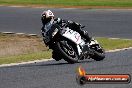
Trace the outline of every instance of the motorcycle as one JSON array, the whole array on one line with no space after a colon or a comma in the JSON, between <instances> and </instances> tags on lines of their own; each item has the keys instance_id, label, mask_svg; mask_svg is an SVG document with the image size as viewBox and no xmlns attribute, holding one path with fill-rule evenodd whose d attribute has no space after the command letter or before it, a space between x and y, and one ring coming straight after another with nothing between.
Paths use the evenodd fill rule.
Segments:
<instances>
[{"instance_id":1,"label":"motorcycle","mask_svg":"<svg viewBox=\"0 0 132 88\"><path fill-rule=\"evenodd\" d=\"M53 50L52 52L52 56L56 61L60 61L59 60L63 59L69 63L71 63L71 64L79 62L80 60L89 59L91 58L97 61L100 61L104 59L105 57L105 52L104 50L97 41L93 38L90 40L92 41L86 42L86 39L85 39L77 32L71 29L70 30L68 26L66 27L60 28L59 25L55 24L53 26L52 24L51 30L50 30L47 32L45 38L44 36L44 41L47 46L49 46L49 48ZM84 28L84 26L79 27L82 28Z\"/></svg>"}]
</instances>

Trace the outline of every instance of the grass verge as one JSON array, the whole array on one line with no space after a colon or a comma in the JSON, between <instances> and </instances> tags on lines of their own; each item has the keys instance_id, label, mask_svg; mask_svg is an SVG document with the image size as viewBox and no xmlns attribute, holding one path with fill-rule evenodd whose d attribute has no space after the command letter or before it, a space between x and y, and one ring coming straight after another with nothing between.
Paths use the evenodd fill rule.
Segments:
<instances>
[{"instance_id":1,"label":"grass verge","mask_svg":"<svg viewBox=\"0 0 132 88\"><path fill-rule=\"evenodd\" d=\"M3 5L30 5L45 6L102 6L106 7L104 6L120 7L132 7L132 0L51 0L53 1L49 0L0 0L0 4Z\"/></svg>"},{"instance_id":2,"label":"grass verge","mask_svg":"<svg viewBox=\"0 0 132 88\"><path fill-rule=\"evenodd\" d=\"M1 57L0 60L0 64L4 64L17 63L25 62L30 61L37 60L41 60L45 58L51 58L51 51L44 51L42 52L33 53L29 54L17 55L13 56Z\"/></svg>"},{"instance_id":3,"label":"grass verge","mask_svg":"<svg viewBox=\"0 0 132 88\"><path fill-rule=\"evenodd\" d=\"M41 38L37 36L18 35L10 34L0 34L0 64L18 63L23 62L36 60L40 60L46 58L46 59L51 58L51 50L48 50L48 49L42 42ZM111 50L125 48L132 47L132 40L118 39L101 38L96 38L101 45L103 46L106 51Z\"/></svg>"},{"instance_id":4,"label":"grass verge","mask_svg":"<svg viewBox=\"0 0 132 88\"><path fill-rule=\"evenodd\" d=\"M111 50L119 49L132 47L132 40L127 39L129 40L125 39L117 39L103 38L96 38L99 42L104 48L106 51Z\"/></svg>"}]
</instances>

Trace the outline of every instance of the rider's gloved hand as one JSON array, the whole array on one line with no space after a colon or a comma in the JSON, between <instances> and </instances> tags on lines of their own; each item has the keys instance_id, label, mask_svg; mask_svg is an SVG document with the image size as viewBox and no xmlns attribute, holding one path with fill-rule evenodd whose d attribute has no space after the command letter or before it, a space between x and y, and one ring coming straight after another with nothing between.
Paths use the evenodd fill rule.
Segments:
<instances>
[{"instance_id":1,"label":"rider's gloved hand","mask_svg":"<svg viewBox=\"0 0 132 88\"><path fill-rule=\"evenodd\" d=\"M78 25L80 28L81 24L77 23L75 23L77 27Z\"/></svg>"},{"instance_id":2,"label":"rider's gloved hand","mask_svg":"<svg viewBox=\"0 0 132 88\"><path fill-rule=\"evenodd\" d=\"M58 23L62 22L62 19L58 18L57 21Z\"/></svg>"},{"instance_id":3,"label":"rider's gloved hand","mask_svg":"<svg viewBox=\"0 0 132 88\"><path fill-rule=\"evenodd\" d=\"M62 21L62 19L58 18L57 17L54 21L57 23L61 23Z\"/></svg>"},{"instance_id":4,"label":"rider's gloved hand","mask_svg":"<svg viewBox=\"0 0 132 88\"><path fill-rule=\"evenodd\" d=\"M73 21L74 28L79 29L80 29L81 25L81 24L74 22Z\"/></svg>"}]
</instances>

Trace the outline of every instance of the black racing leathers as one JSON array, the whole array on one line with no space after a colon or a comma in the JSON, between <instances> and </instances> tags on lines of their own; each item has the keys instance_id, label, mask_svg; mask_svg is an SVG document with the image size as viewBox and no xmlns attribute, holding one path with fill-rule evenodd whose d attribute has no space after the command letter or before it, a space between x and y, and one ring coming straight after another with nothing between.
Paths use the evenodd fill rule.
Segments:
<instances>
[{"instance_id":1,"label":"black racing leathers","mask_svg":"<svg viewBox=\"0 0 132 88\"><path fill-rule=\"evenodd\" d=\"M59 25L61 28L66 27L68 27L73 30L78 32L78 34L79 32L81 36L86 39L86 42L89 42L91 38L89 37L88 32L85 31L81 29L81 24L75 23L77 22L68 21L67 21L59 18L52 20L52 22L46 24L45 25L43 21L43 27L42 25L41 31L43 38L44 43L49 46L50 49L53 49L55 47L51 44L49 44L49 41L48 43L45 37L47 31L49 31L48 27L49 28L51 28L52 25L55 24ZM52 58L56 60L57 61L61 59L61 56L57 55L55 51L53 51L52 54Z\"/></svg>"},{"instance_id":2,"label":"black racing leathers","mask_svg":"<svg viewBox=\"0 0 132 88\"><path fill-rule=\"evenodd\" d=\"M71 21L64 20L59 18L55 18L57 19L54 19L53 24L58 24L61 28L64 27L68 26L69 28L73 30L78 32L78 34L79 32L81 36L86 39L86 42L89 42L91 38L89 37L88 32L81 29L81 24ZM46 32L45 25L47 24L43 24L43 28L42 26L41 30L42 35L44 38L45 34L44 33ZM52 24L51 23L51 25L52 25Z\"/></svg>"},{"instance_id":3,"label":"black racing leathers","mask_svg":"<svg viewBox=\"0 0 132 88\"><path fill-rule=\"evenodd\" d=\"M87 42L90 41L91 37L90 39L88 32L81 29L81 24L71 21L68 21L58 18L54 20L57 21L55 22L61 26L61 27L66 26L67 26L71 29L78 32L78 34L79 32L81 36L86 39Z\"/></svg>"}]
</instances>

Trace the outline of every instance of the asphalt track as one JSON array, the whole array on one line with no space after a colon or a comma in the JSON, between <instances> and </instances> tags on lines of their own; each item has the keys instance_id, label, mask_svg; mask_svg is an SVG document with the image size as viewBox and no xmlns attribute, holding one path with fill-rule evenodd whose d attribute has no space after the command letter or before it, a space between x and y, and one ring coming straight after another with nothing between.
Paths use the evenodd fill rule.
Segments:
<instances>
[{"instance_id":1,"label":"asphalt track","mask_svg":"<svg viewBox=\"0 0 132 88\"><path fill-rule=\"evenodd\" d=\"M78 22L86 26L85 30L87 30L91 36L102 37L108 37L127 38L132 38L132 10L121 10L99 9L89 9L85 10L73 9L51 9L54 13L56 17L60 17L61 18ZM3 32L14 32L31 33L40 34L40 31L42 24L41 25L40 14L44 11L42 10L46 10L49 8L21 8L9 7L5 7L1 6L0 9L0 31Z\"/></svg>"},{"instance_id":2,"label":"asphalt track","mask_svg":"<svg viewBox=\"0 0 132 88\"><path fill-rule=\"evenodd\" d=\"M85 69L88 74L128 74L132 75L132 53L131 55L132 50L124 50L126 51L122 51L113 53L108 53L106 54L106 58L102 61L97 62L97 61L90 60L75 64L68 64L64 61L63 60L59 62L53 61L44 62L31 64L16 66L8 67L4 67L0 68L0 88L132 88L132 83L126 84L87 84L83 86L78 85L76 81L77 70L79 66L81 66Z\"/></svg>"},{"instance_id":3,"label":"asphalt track","mask_svg":"<svg viewBox=\"0 0 132 88\"><path fill-rule=\"evenodd\" d=\"M132 48L131 50L127 50L116 52L110 53L106 53L106 58L102 61L98 61L89 60L85 61L75 64L66 64L68 63L62 60L58 62L54 61L51 61L38 63L23 65L7 67L1 67L0 70L0 88L132 88L132 83L126 84L87 84L83 86L78 85L76 82L76 76L78 67L81 66L85 69L88 74L108 74L128 74L132 75ZM88 25L87 27L89 27L87 30L92 33L92 35L108 37L109 37L132 38L132 34L131 36L132 30L132 24L131 26L132 20L132 11L130 10L118 10L120 11L114 10L87 10L59 9L52 9L58 17L60 17L74 20L82 23ZM43 10L44 9L23 8L18 8L0 7L0 31L12 31L16 32L35 33L39 33L41 26L39 18L40 14Z\"/></svg>"}]
</instances>

